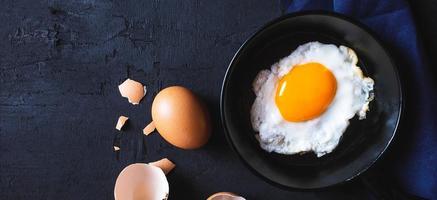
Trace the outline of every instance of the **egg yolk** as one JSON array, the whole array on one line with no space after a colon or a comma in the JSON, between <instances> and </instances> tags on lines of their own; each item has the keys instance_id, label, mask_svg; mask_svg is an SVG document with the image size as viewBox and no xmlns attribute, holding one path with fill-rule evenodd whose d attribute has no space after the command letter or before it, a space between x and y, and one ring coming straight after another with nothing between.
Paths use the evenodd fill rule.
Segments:
<instances>
[{"instance_id":1,"label":"egg yolk","mask_svg":"<svg viewBox=\"0 0 437 200\"><path fill-rule=\"evenodd\" d=\"M312 62L295 66L284 76L280 80L276 91L275 102L281 114L285 120L293 122L301 122L315 118L321 115L329 106L335 95L337 87L337 83L335 78L331 71L321 64L319 63Z\"/></svg>"}]
</instances>

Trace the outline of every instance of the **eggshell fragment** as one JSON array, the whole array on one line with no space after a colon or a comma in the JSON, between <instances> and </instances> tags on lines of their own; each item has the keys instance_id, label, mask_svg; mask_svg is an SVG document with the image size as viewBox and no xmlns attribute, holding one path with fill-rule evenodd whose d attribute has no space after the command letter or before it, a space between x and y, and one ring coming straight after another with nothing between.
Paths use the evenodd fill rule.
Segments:
<instances>
[{"instance_id":1,"label":"eggshell fragment","mask_svg":"<svg viewBox=\"0 0 437 200\"><path fill-rule=\"evenodd\" d=\"M210 196L207 200L244 200L246 199L242 197L230 192L220 192L216 193Z\"/></svg>"},{"instance_id":2,"label":"eggshell fragment","mask_svg":"<svg viewBox=\"0 0 437 200\"><path fill-rule=\"evenodd\" d=\"M169 189L169 185L165 175L163 171L159 168L155 166L142 163L136 163L128 166L122 170L117 179L115 184L114 193L115 200L154 200L164 200L168 199Z\"/></svg>"},{"instance_id":3,"label":"eggshell fragment","mask_svg":"<svg viewBox=\"0 0 437 200\"><path fill-rule=\"evenodd\" d=\"M173 86L164 89L157 94L152 104L152 118L157 129L160 134L166 141L175 146L184 149L193 149L198 148L206 144L210 136L210 118L205 106L195 94L186 88L178 86Z\"/></svg>"},{"instance_id":4,"label":"eggshell fragment","mask_svg":"<svg viewBox=\"0 0 437 200\"><path fill-rule=\"evenodd\" d=\"M127 98L129 102L135 105L139 104L139 103L146 93L146 87L145 87L140 83L136 81L132 80L128 78L123 83L118 86L121 96Z\"/></svg>"},{"instance_id":5,"label":"eggshell fragment","mask_svg":"<svg viewBox=\"0 0 437 200\"><path fill-rule=\"evenodd\" d=\"M153 121L151 122L143 129L143 133L144 135L148 135L154 131L155 130L155 126Z\"/></svg>"},{"instance_id":6,"label":"eggshell fragment","mask_svg":"<svg viewBox=\"0 0 437 200\"><path fill-rule=\"evenodd\" d=\"M125 123L128 119L128 117L124 116L120 116L117 122L116 127L117 130L121 130Z\"/></svg>"},{"instance_id":7,"label":"eggshell fragment","mask_svg":"<svg viewBox=\"0 0 437 200\"><path fill-rule=\"evenodd\" d=\"M175 166L175 164L168 159L167 158L163 158L163 159L154 162L148 163L151 165L161 168L165 174L168 174Z\"/></svg>"}]
</instances>

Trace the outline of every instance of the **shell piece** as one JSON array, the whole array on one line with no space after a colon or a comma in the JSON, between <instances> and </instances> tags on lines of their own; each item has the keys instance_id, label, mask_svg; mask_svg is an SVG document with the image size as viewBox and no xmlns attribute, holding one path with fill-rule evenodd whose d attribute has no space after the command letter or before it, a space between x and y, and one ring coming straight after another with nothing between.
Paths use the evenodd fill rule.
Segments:
<instances>
[{"instance_id":1,"label":"shell piece","mask_svg":"<svg viewBox=\"0 0 437 200\"><path fill-rule=\"evenodd\" d=\"M113 146L114 150L115 151L119 151L120 149L121 148L117 146Z\"/></svg>"},{"instance_id":2,"label":"shell piece","mask_svg":"<svg viewBox=\"0 0 437 200\"><path fill-rule=\"evenodd\" d=\"M168 174L175 166L175 164L168 159L167 158L163 158L163 159L154 162L148 163L151 165L161 168L165 174Z\"/></svg>"},{"instance_id":3,"label":"shell piece","mask_svg":"<svg viewBox=\"0 0 437 200\"><path fill-rule=\"evenodd\" d=\"M210 118L206 107L194 93L188 89L180 86L171 86L160 91L156 96L152 104L152 118L157 130L166 141L175 146L184 149L195 149L200 147L207 143L211 133Z\"/></svg>"},{"instance_id":4,"label":"shell piece","mask_svg":"<svg viewBox=\"0 0 437 200\"><path fill-rule=\"evenodd\" d=\"M143 133L144 135L148 135L154 131L155 130L155 126L153 121L151 122L143 129Z\"/></svg>"},{"instance_id":5,"label":"shell piece","mask_svg":"<svg viewBox=\"0 0 437 200\"><path fill-rule=\"evenodd\" d=\"M127 98L129 102L135 105L139 104L139 103L146 93L146 87L145 87L140 83L134 80L132 80L128 78L123 83L118 86L121 96Z\"/></svg>"},{"instance_id":6,"label":"shell piece","mask_svg":"<svg viewBox=\"0 0 437 200\"><path fill-rule=\"evenodd\" d=\"M219 192L214 194L207 198L209 199L206 200L244 200L246 199L242 197L230 192Z\"/></svg>"},{"instance_id":7,"label":"shell piece","mask_svg":"<svg viewBox=\"0 0 437 200\"><path fill-rule=\"evenodd\" d=\"M120 131L128 119L128 117L124 116L120 116L118 119L116 126L116 129Z\"/></svg>"},{"instance_id":8,"label":"shell piece","mask_svg":"<svg viewBox=\"0 0 437 200\"><path fill-rule=\"evenodd\" d=\"M123 169L119 175L116 181L114 191L114 196L115 200L131 200L135 199L154 200L165 200L168 198L169 190L169 185L165 175L161 169L155 166L142 163L135 163L137 164L132 164Z\"/></svg>"}]
</instances>

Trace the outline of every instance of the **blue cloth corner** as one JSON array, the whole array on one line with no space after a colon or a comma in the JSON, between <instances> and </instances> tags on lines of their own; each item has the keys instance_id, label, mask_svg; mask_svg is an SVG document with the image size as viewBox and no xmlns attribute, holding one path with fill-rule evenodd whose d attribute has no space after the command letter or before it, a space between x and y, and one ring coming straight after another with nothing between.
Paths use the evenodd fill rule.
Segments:
<instances>
[{"instance_id":1,"label":"blue cloth corner","mask_svg":"<svg viewBox=\"0 0 437 200\"><path fill-rule=\"evenodd\" d=\"M340 13L358 20L365 24L378 35L389 48L390 53L394 56L399 69L405 93L406 102L399 132L395 139L395 144L390 151L393 162L388 163L388 171L392 171L399 185L408 193L425 198L437 199L437 117L437 100L435 83L428 69L423 56L410 9L408 3L403 0L296 0L289 1L285 0L286 12L293 12L307 10L326 10Z\"/></svg>"}]
</instances>

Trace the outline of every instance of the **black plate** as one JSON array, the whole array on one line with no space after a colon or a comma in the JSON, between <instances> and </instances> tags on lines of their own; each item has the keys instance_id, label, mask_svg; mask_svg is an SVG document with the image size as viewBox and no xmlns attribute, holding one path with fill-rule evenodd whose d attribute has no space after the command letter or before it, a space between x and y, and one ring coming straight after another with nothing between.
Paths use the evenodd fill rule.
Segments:
<instances>
[{"instance_id":1,"label":"black plate","mask_svg":"<svg viewBox=\"0 0 437 200\"><path fill-rule=\"evenodd\" d=\"M341 15L327 12L304 12L283 16L271 22L262 28L243 44L234 57L229 66L223 82L221 97L221 117L229 143L247 166L257 174L272 183L289 188L302 189L313 189L327 187L350 180L366 170L378 159L388 146L395 134L400 119L402 104L402 98L401 87L396 68L389 55L380 42L364 26ZM375 99L370 105L370 109L365 120L352 119L337 148L331 153L319 158L312 153L301 155L282 155L274 153L268 153L260 148L250 122L250 109L255 97L251 85L256 75L260 70L268 68L279 59L289 55L298 46L311 41L349 46L358 54L359 64L366 76L373 78L375 82Z\"/></svg>"}]
</instances>

